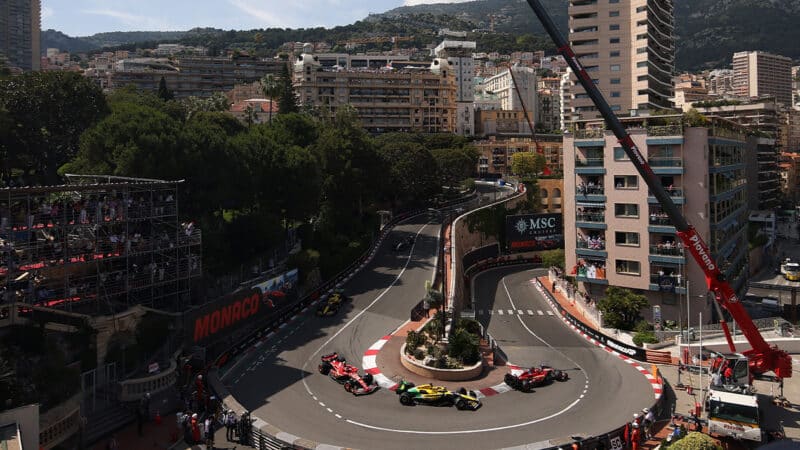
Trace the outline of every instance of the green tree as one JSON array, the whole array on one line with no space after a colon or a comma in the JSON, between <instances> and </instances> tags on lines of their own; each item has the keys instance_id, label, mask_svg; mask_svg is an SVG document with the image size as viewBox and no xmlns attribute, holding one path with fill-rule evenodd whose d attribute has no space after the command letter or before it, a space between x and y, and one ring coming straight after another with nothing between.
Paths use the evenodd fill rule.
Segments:
<instances>
[{"instance_id":1,"label":"green tree","mask_svg":"<svg viewBox=\"0 0 800 450\"><path fill-rule=\"evenodd\" d=\"M387 177L379 177L384 183L385 191L392 201L393 206L399 203L417 203L427 200L440 191L440 183L437 176L436 162L429 151L419 144L408 142L401 142L396 144L385 144L378 149L378 154L382 159L384 164L388 169Z\"/></svg>"},{"instance_id":2,"label":"green tree","mask_svg":"<svg viewBox=\"0 0 800 450\"><path fill-rule=\"evenodd\" d=\"M159 82L158 93L158 97L165 101L173 100L174 96L170 90L168 90L167 84L164 76L162 76Z\"/></svg>"},{"instance_id":3,"label":"green tree","mask_svg":"<svg viewBox=\"0 0 800 450\"><path fill-rule=\"evenodd\" d=\"M435 161L441 183L444 186L452 187L457 186L464 180L472 175L475 171L478 155L472 146L468 148L435 148L430 151Z\"/></svg>"},{"instance_id":4,"label":"green tree","mask_svg":"<svg viewBox=\"0 0 800 450\"><path fill-rule=\"evenodd\" d=\"M319 156L323 166L323 200L321 218L323 224L333 226L334 230L349 233L353 231L353 217L365 218L365 210L376 198L376 174L383 173L382 160L378 157L372 140L362 127L355 109L350 106L343 106L338 109L332 123L325 127L321 132L314 149Z\"/></svg>"},{"instance_id":5,"label":"green tree","mask_svg":"<svg viewBox=\"0 0 800 450\"><path fill-rule=\"evenodd\" d=\"M517 175L524 178L536 177L540 174L546 165L546 161L543 155L531 152L521 152L512 154L512 172Z\"/></svg>"},{"instance_id":6,"label":"green tree","mask_svg":"<svg viewBox=\"0 0 800 450\"><path fill-rule=\"evenodd\" d=\"M289 70L289 64L283 65L279 79L280 86L279 91L280 95L278 107L278 114L286 114L299 112L298 101L296 94L295 94L292 82L292 76Z\"/></svg>"},{"instance_id":7,"label":"green tree","mask_svg":"<svg viewBox=\"0 0 800 450\"><path fill-rule=\"evenodd\" d=\"M116 105L113 113L85 132L81 139L79 152L74 160L66 164L60 169L62 173L92 173L165 179L177 179L179 175L179 163L181 158L180 123L161 111L142 105L124 103Z\"/></svg>"},{"instance_id":8,"label":"green tree","mask_svg":"<svg viewBox=\"0 0 800 450\"><path fill-rule=\"evenodd\" d=\"M228 112L230 109L230 102L224 94L218 92L207 98L201 98L193 96L180 100L186 115L186 119L190 118L195 114L202 112Z\"/></svg>"},{"instance_id":9,"label":"green tree","mask_svg":"<svg viewBox=\"0 0 800 450\"><path fill-rule=\"evenodd\" d=\"M263 92L266 98L270 100L269 121L271 124L272 120L272 111L273 109L272 104L274 98L280 96L283 85L279 83L279 80L272 74L267 74L260 81Z\"/></svg>"},{"instance_id":10,"label":"green tree","mask_svg":"<svg viewBox=\"0 0 800 450\"><path fill-rule=\"evenodd\" d=\"M9 157L8 166L16 168L29 175L34 175L34 181L52 184L58 183L57 169L72 158L78 150L80 136L88 128L107 115L109 111L104 95L97 85L78 73L58 71L54 72L29 72L22 75L0 80L0 100L12 122L11 131L4 141Z\"/></svg>"},{"instance_id":11,"label":"green tree","mask_svg":"<svg viewBox=\"0 0 800 450\"><path fill-rule=\"evenodd\" d=\"M635 293L628 289L620 288L615 286L611 286L606 289L605 296L598 303L598 307L603 314L603 319L606 326L612 328L616 328L626 330L632 330L636 323L641 318L640 311L650 305L645 296Z\"/></svg>"},{"instance_id":12,"label":"green tree","mask_svg":"<svg viewBox=\"0 0 800 450\"><path fill-rule=\"evenodd\" d=\"M558 267L563 270L565 269L565 253L564 249L555 249L541 252L540 255L542 258L542 265L545 267Z\"/></svg>"}]
</instances>

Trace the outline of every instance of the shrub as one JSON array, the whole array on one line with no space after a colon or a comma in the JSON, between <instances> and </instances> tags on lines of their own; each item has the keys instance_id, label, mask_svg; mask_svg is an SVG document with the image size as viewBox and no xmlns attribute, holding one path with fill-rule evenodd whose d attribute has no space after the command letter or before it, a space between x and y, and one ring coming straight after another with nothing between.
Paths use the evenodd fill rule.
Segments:
<instances>
[{"instance_id":1,"label":"shrub","mask_svg":"<svg viewBox=\"0 0 800 450\"><path fill-rule=\"evenodd\" d=\"M425 353L422 349L416 348L413 353L413 357L417 360L423 360L425 357Z\"/></svg>"},{"instance_id":2,"label":"shrub","mask_svg":"<svg viewBox=\"0 0 800 450\"><path fill-rule=\"evenodd\" d=\"M409 331L407 335L406 342L406 353L411 354L419 347L425 344L426 339L421 333L414 331Z\"/></svg>"},{"instance_id":3,"label":"shrub","mask_svg":"<svg viewBox=\"0 0 800 450\"><path fill-rule=\"evenodd\" d=\"M655 328L650 323L645 320L641 320L635 324L634 330L638 332L646 332L651 331Z\"/></svg>"},{"instance_id":4,"label":"shrub","mask_svg":"<svg viewBox=\"0 0 800 450\"><path fill-rule=\"evenodd\" d=\"M721 446L717 444L715 440L709 436L705 434L697 432L689 432L686 436L673 443L668 447L673 450L722 450Z\"/></svg>"},{"instance_id":5,"label":"shrub","mask_svg":"<svg viewBox=\"0 0 800 450\"><path fill-rule=\"evenodd\" d=\"M649 331L641 331L634 334L633 339L634 344L641 347L643 343L658 343L659 341L653 332Z\"/></svg>"},{"instance_id":6,"label":"shrub","mask_svg":"<svg viewBox=\"0 0 800 450\"><path fill-rule=\"evenodd\" d=\"M458 328L450 339L449 343L448 352L449 356L458 360L465 364L469 365L477 363L480 359L479 340L476 336L470 333L464 328Z\"/></svg>"},{"instance_id":7,"label":"shrub","mask_svg":"<svg viewBox=\"0 0 800 450\"><path fill-rule=\"evenodd\" d=\"M457 322L456 329L463 328L469 333L479 337L481 334L481 327L479 322L473 319L467 318L462 318Z\"/></svg>"}]
</instances>

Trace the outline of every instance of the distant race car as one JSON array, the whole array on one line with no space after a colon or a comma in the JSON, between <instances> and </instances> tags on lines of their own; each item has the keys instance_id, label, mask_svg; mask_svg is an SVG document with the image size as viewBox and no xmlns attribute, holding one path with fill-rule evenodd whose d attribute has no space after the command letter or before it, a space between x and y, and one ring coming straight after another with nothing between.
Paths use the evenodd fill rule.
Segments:
<instances>
[{"instance_id":1,"label":"distant race car","mask_svg":"<svg viewBox=\"0 0 800 450\"><path fill-rule=\"evenodd\" d=\"M524 392L531 392L533 388L552 383L554 381L566 381L569 377L567 372L550 367L546 365L542 365L528 369L517 375L511 373L507 373L504 380L506 384L515 389Z\"/></svg>"},{"instance_id":2,"label":"distant race car","mask_svg":"<svg viewBox=\"0 0 800 450\"><path fill-rule=\"evenodd\" d=\"M350 299L340 291L336 291L327 298L325 302L321 303L318 307L316 313L319 316L331 316L336 314L340 308L343 303Z\"/></svg>"},{"instance_id":3,"label":"distant race car","mask_svg":"<svg viewBox=\"0 0 800 450\"><path fill-rule=\"evenodd\" d=\"M397 241L392 245L392 249L395 251L401 251L407 248L414 243L414 236L412 235Z\"/></svg>"},{"instance_id":4,"label":"distant race car","mask_svg":"<svg viewBox=\"0 0 800 450\"><path fill-rule=\"evenodd\" d=\"M396 392L399 396L400 403L407 406L411 406L417 404L423 404L435 406L454 406L460 410L477 410L483 405L474 391L468 391L463 387L455 392L449 390L445 387L428 384L424 384L417 386L410 382L401 381L397 388Z\"/></svg>"},{"instance_id":5,"label":"distant race car","mask_svg":"<svg viewBox=\"0 0 800 450\"><path fill-rule=\"evenodd\" d=\"M339 356L335 351L334 353L322 356L318 369L321 374L327 375L339 383L344 385L344 389L356 396L369 394L378 389L371 374L359 375L357 367L347 364L345 358Z\"/></svg>"}]
</instances>

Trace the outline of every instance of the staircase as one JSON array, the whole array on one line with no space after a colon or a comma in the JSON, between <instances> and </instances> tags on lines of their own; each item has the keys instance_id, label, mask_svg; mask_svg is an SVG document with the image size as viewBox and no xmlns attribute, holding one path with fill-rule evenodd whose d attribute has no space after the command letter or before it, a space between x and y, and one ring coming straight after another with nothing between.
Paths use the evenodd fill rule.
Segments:
<instances>
[{"instance_id":1,"label":"staircase","mask_svg":"<svg viewBox=\"0 0 800 450\"><path fill-rule=\"evenodd\" d=\"M85 443L89 445L98 441L105 436L135 421L135 415L133 406L118 403L116 404L109 404L106 408L100 409L87 415L87 422L84 434Z\"/></svg>"}]
</instances>

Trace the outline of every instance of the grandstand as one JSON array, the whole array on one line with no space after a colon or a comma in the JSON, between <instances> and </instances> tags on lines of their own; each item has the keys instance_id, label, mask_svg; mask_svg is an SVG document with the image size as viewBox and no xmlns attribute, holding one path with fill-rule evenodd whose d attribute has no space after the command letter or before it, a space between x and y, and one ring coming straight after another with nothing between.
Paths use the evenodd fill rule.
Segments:
<instances>
[{"instance_id":1,"label":"grandstand","mask_svg":"<svg viewBox=\"0 0 800 450\"><path fill-rule=\"evenodd\" d=\"M0 188L0 300L6 304L16 302L90 315L109 314L125 310L136 304L169 311L182 311L190 305L190 288L201 274L201 232L191 222L181 222L178 215L178 187L183 182L109 176L67 175L65 185Z\"/></svg>"}]
</instances>

